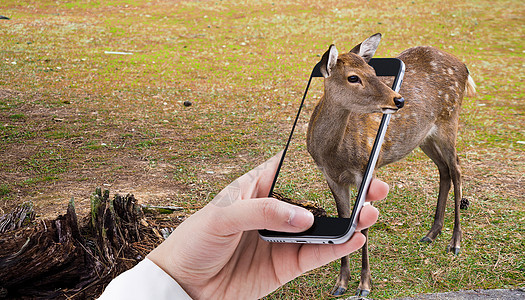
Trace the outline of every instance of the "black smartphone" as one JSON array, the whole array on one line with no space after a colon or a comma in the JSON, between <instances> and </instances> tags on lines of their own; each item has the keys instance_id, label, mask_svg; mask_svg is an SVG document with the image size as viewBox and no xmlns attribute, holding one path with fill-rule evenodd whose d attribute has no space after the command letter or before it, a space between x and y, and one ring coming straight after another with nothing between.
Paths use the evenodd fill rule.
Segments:
<instances>
[{"instance_id":1,"label":"black smartphone","mask_svg":"<svg viewBox=\"0 0 525 300\"><path fill-rule=\"evenodd\" d=\"M259 233L262 239L270 242L293 243L332 244L338 244L343 243L349 240L355 231L357 225L359 213L365 202L366 194L370 185L375 167L388 125L392 114L383 114L362 182L359 188L356 200L354 204L350 218L324 217L314 217L314 223L308 230L298 233L291 233L266 230L260 230ZM377 76L383 76L394 77L394 81L392 87L393 91L399 92L405 71L405 65L400 59L394 58L373 58L368 62L375 70ZM320 61L314 68L311 74L290 134L271 188L269 197L271 197L278 182L279 176L285 161L285 158L291 143L293 136L312 78L319 77L323 77L320 70Z\"/></svg>"}]
</instances>

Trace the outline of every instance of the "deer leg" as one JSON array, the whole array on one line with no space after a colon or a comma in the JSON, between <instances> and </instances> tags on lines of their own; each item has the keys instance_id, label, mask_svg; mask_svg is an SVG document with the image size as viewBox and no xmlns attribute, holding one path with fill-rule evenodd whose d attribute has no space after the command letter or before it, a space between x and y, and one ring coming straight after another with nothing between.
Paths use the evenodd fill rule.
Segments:
<instances>
[{"instance_id":1,"label":"deer leg","mask_svg":"<svg viewBox=\"0 0 525 300\"><path fill-rule=\"evenodd\" d=\"M455 206L454 215L454 226L452 238L449 245L447 247L446 251L451 252L457 255L459 254L462 235L460 223L460 207L462 199L461 174L459 167L459 159L454 151L454 156L450 161L450 172L454 186L454 201Z\"/></svg>"},{"instance_id":2,"label":"deer leg","mask_svg":"<svg viewBox=\"0 0 525 300\"><path fill-rule=\"evenodd\" d=\"M371 288L371 277L369 261L368 248L368 228L360 231L366 237L366 241L362 248L362 260L361 277L359 285L355 296L361 297L365 297L369 295Z\"/></svg>"},{"instance_id":3,"label":"deer leg","mask_svg":"<svg viewBox=\"0 0 525 300\"><path fill-rule=\"evenodd\" d=\"M346 292L348 284L350 277L349 260L349 256L345 256L341 258L341 262L340 271L338 278L334 287L331 292L331 295L335 296L339 296L344 294Z\"/></svg>"},{"instance_id":4,"label":"deer leg","mask_svg":"<svg viewBox=\"0 0 525 300\"><path fill-rule=\"evenodd\" d=\"M349 198L350 194L349 187L345 187L335 182L326 176L326 178L335 200L338 213L338 216L342 218L349 218L351 213L350 210L350 205ZM341 262L340 271L336 284L332 290L330 294L337 296L342 295L346 292L350 278L349 257L345 256L346 257L341 258Z\"/></svg>"},{"instance_id":5,"label":"deer leg","mask_svg":"<svg viewBox=\"0 0 525 300\"><path fill-rule=\"evenodd\" d=\"M436 147L434 143L425 143L420 146L426 155L430 157L437 166L440 174L439 193L435 213L433 225L427 234L419 241L429 243L435 240L437 236L441 233L444 222L444 215L448 196L451 186L451 180L449 168L441 154L441 153Z\"/></svg>"},{"instance_id":6,"label":"deer leg","mask_svg":"<svg viewBox=\"0 0 525 300\"><path fill-rule=\"evenodd\" d=\"M460 209L462 197L461 178L461 173L459 167L459 159L454 148L455 142L455 136L452 141L439 142L431 142L421 145L421 149L433 160L438 167L440 174L440 188L434 223L430 231L421 241L432 242L441 231L444 221L444 213L448 196L452 182L454 185L454 194L455 220L452 239L446 250L448 252L452 252L457 255L459 253L462 233L460 223Z\"/></svg>"}]
</instances>

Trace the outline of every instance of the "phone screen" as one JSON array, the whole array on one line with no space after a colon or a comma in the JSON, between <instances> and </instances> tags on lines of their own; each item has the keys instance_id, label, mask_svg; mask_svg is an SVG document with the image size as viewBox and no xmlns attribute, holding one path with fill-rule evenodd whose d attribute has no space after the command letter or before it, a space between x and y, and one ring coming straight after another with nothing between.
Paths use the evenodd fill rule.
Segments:
<instances>
[{"instance_id":1,"label":"phone screen","mask_svg":"<svg viewBox=\"0 0 525 300\"><path fill-rule=\"evenodd\" d=\"M279 172L275 179L272 192L268 195L295 204L301 204L312 205L319 209L314 210L315 219L313 226L306 231L298 234L291 242L306 243L311 243L313 239L321 237L326 238L326 243L330 243L330 241L345 234L349 230L351 219L347 219L337 218L337 212L335 208L333 197L322 172L318 168L307 150L307 129L311 112L318 99L308 99L297 118L297 122L280 167ZM264 231L267 235L272 237L271 241L276 242L289 242L291 241L282 239L290 235L289 233L270 231Z\"/></svg>"},{"instance_id":2,"label":"phone screen","mask_svg":"<svg viewBox=\"0 0 525 300\"><path fill-rule=\"evenodd\" d=\"M317 167L307 150L306 137L309 114L303 113L305 100L312 78L322 77L319 68L319 62L313 70L307 86L290 134L277 172L269 196L292 199L294 203L307 201L318 207L322 207L327 212L326 216L316 216L312 227L306 231L299 233L290 233L262 230L260 232L261 237L265 240L273 242L316 243L342 243L349 239L353 233L357 224L357 217L364 202L367 191L372 178L372 174L377 160L386 129L390 120L390 115L383 115L365 174L352 210L351 218L336 218L335 205L322 205L326 203L334 203L333 197L329 189L322 173ZM398 59L392 58L371 59L370 64L374 67L378 76L388 76L393 78L393 89L399 91L404 72L404 63Z\"/></svg>"},{"instance_id":3,"label":"phone screen","mask_svg":"<svg viewBox=\"0 0 525 300\"><path fill-rule=\"evenodd\" d=\"M270 196L293 203L308 203L322 209L318 214L324 214L336 216L335 207L331 204L333 198L323 175L316 165L313 159L307 151L307 128L311 112L315 103L309 98L308 104L304 105L298 119L296 127L280 166L279 173L276 177Z\"/></svg>"}]
</instances>

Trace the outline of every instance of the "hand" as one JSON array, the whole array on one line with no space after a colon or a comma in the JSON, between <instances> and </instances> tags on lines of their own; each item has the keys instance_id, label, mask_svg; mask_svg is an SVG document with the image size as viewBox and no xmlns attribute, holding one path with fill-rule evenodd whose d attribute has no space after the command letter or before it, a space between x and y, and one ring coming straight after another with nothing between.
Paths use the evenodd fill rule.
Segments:
<instances>
[{"instance_id":1,"label":"hand","mask_svg":"<svg viewBox=\"0 0 525 300\"><path fill-rule=\"evenodd\" d=\"M293 244L282 244L266 242L259 238L257 229L265 229L289 232L300 232L309 228L313 222L313 215L305 209L268 197L269 190L282 154L278 154L262 165L237 179L217 195L213 201L187 219L160 245L147 256L177 281L193 299L253 299L263 297L287 282L306 272L344 256L362 247L366 238L358 230L347 243L336 245ZM378 211L372 205L362 207L357 230L367 228L377 221ZM371 184L367 197L368 201L383 199L388 194L388 184L375 179Z\"/></svg>"}]
</instances>

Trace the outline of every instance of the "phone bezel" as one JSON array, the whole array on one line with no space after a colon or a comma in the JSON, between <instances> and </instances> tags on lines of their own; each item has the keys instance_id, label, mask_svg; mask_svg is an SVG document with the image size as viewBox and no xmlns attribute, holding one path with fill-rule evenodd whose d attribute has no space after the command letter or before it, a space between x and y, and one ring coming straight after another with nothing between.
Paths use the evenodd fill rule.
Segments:
<instances>
[{"instance_id":1,"label":"phone bezel","mask_svg":"<svg viewBox=\"0 0 525 300\"><path fill-rule=\"evenodd\" d=\"M391 114L383 114L369 159L366 170L355 201L350 218L319 217L315 217L314 224L311 228L306 231L298 233L292 233L264 230L259 230L259 234L263 240L271 242L290 243L338 244L348 241L355 231L358 219L357 218L361 209L365 202L366 196L377 161L386 130L390 121ZM398 58L373 58L368 62L375 70L377 76L393 76L395 77L392 87L394 91L398 92L404 77L405 67L404 63ZM289 146L308 91L312 78L323 77L320 71L321 62L318 62L313 69L309 79L288 139L270 190L269 195L271 197Z\"/></svg>"}]
</instances>

